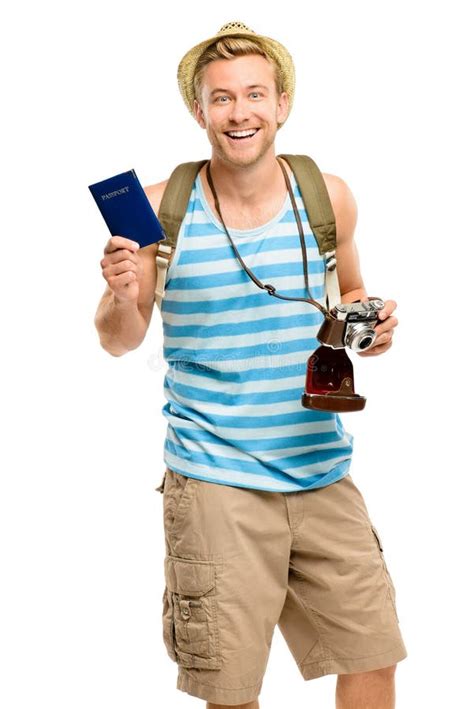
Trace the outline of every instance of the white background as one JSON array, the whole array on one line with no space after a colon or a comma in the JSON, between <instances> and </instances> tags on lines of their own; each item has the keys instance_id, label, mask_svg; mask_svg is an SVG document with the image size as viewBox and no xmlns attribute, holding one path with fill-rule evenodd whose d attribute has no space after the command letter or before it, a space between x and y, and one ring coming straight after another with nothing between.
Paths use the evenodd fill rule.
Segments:
<instances>
[{"instance_id":1,"label":"white background","mask_svg":"<svg viewBox=\"0 0 474 709\"><path fill-rule=\"evenodd\" d=\"M1 701L7 709L30 707L105 709L204 706L204 702L175 689L176 667L167 656L161 637L164 547L161 496L155 489L162 480L165 429L161 322L157 310L141 347L118 359L101 349L92 319L105 286L99 263L109 234L86 186L133 167L144 186L166 179L176 163L209 157L207 137L187 112L176 85L176 69L183 53L233 19L286 44L296 64L297 85L293 112L277 138L276 151L311 154L322 171L340 175L352 189L360 210L356 238L368 294L396 300L399 322L392 349L379 357L354 359L356 390L369 399L364 413L342 414L344 425L356 437L351 473L382 536L386 558L397 590L397 605L408 656L397 669L397 708L467 706L472 695L472 441L471 308L472 176L472 33L467 2L380 1L280 2L264 8L244 0L226 10L223 3L90 2L72 5L48 1L18 4L2 21L2 320L2 374L3 434L0 508L1 560ZM261 695L261 707L334 707L335 675L304 682L277 628Z\"/></svg>"}]
</instances>

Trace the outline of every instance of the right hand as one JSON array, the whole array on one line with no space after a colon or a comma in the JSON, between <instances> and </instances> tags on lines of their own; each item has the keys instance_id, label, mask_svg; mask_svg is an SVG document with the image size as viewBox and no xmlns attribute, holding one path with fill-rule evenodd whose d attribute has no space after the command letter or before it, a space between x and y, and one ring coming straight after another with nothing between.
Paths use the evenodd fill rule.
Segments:
<instances>
[{"instance_id":1,"label":"right hand","mask_svg":"<svg viewBox=\"0 0 474 709\"><path fill-rule=\"evenodd\" d=\"M143 273L143 265L140 257L137 253L140 247L131 239L114 234L107 242L104 251L104 257L100 262L103 276L118 302L130 302L138 300L139 290L139 279Z\"/></svg>"}]
</instances>

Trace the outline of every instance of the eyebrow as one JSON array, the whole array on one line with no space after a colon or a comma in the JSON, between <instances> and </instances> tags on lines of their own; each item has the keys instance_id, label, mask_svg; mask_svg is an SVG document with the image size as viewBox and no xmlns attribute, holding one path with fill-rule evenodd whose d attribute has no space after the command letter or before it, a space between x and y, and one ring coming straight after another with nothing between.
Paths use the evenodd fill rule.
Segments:
<instances>
[{"instance_id":1,"label":"eyebrow","mask_svg":"<svg viewBox=\"0 0 474 709\"><path fill-rule=\"evenodd\" d=\"M210 96L212 96L216 93L221 92L225 92L229 91L229 89L221 88L216 88L210 92ZM257 85L250 85L245 88L250 89L261 88L267 90L268 90L268 87L263 85L259 85L255 84Z\"/></svg>"}]
</instances>

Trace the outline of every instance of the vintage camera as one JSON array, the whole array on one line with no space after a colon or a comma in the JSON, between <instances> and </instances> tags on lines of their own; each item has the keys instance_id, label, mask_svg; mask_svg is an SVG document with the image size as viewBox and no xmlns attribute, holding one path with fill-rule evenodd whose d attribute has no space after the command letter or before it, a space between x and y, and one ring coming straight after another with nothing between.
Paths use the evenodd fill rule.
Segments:
<instances>
[{"instance_id":1,"label":"vintage camera","mask_svg":"<svg viewBox=\"0 0 474 709\"><path fill-rule=\"evenodd\" d=\"M320 342L335 349L347 347L357 352L364 350L371 346L376 337L374 327L379 322L378 315L384 306L384 302L378 297L365 302L356 302L345 304L338 304L330 311L334 318L326 317L320 328L317 337Z\"/></svg>"},{"instance_id":2,"label":"vintage camera","mask_svg":"<svg viewBox=\"0 0 474 709\"><path fill-rule=\"evenodd\" d=\"M365 408L366 398L354 393L353 365L345 350L346 347L358 352L365 350L372 345L376 337L374 327L380 322L378 315L385 305L381 298L371 298L366 302L356 302L348 304L338 304L325 313L325 317L316 337L322 344L314 352L308 360L305 391L302 396L302 404L305 408L336 412L357 411Z\"/></svg>"}]
</instances>

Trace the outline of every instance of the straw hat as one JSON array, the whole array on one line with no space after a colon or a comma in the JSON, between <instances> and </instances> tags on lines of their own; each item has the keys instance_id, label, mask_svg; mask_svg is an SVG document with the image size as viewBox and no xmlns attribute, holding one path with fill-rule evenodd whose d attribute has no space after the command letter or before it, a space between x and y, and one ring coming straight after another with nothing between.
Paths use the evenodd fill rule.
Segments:
<instances>
[{"instance_id":1,"label":"straw hat","mask_svg":"<svg viewBox=\"0 0 474 709\"><path fill-rule=\"evenodd\" d=\"M184 101L190 113L194 118L193 102L195 98L193 80L198 60L205 49L217 40L227 36L240 37L247 37L257 40L264 50L280 67L282 76L283 90L288 93L289 106L288 115L293 103L295 84L295 74L293 60L287 49L281 44L275 40L258 34L239 21L233 21L225 24L214 36L198 44L186 53L179 64L177 76L179 88Z\"/></svg>"}]
</instances>

